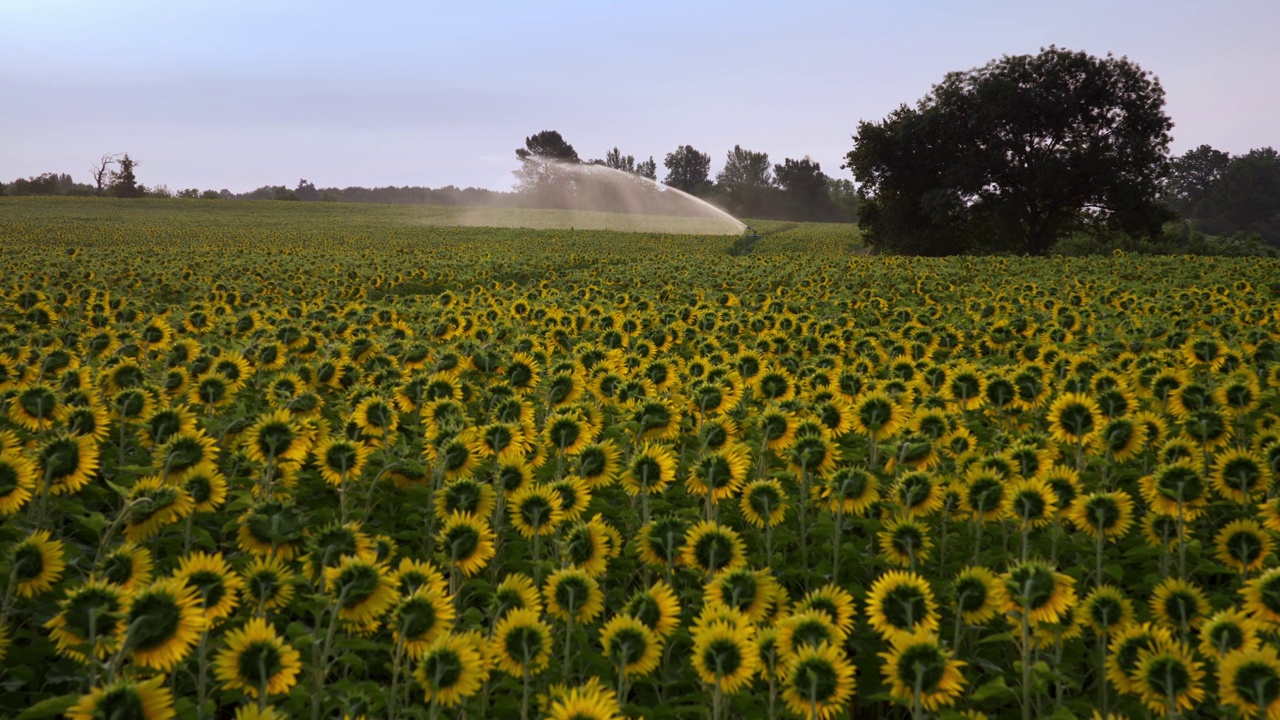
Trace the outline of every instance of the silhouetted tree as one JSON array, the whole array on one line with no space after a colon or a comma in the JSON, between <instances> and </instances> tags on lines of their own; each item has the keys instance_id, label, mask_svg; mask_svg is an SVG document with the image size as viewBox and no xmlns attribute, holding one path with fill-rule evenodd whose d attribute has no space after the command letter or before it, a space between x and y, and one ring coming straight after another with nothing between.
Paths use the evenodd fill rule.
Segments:
<instances>
[{"instance_id":1,"label":"silhouetted tree","mask_svg":"<svg viewBox=\"0 0 1280 720\"><path fill-rule=\"evenodd\" d=\"M1164 92L1157 79L1126 58L1100 58L1051 46L1036 55L1006 56L970 71L949 73L913 108L903 105L881 122L860 122L846 165L861 184L859 218L867 242L874 247L919 254L950 254L977 248L1043 254L1060 237L1084 223L1099 223L1130 234L1156 235L1169 213L1157 200L1159 184L1167 170L1171 123L1164 111Z\"/></svg>"},{"instance_id":2,"label":"silhouetted tree","mask_svg":"<svg viewBox=\"0 0 1280 720\"><path fill-rule=\"evenodd\" d=\"M708 182L711 157L707 154L701 153L690 145L680 145L677 150L666 155L664 162L667 172L663 182L667 185L687 192L692 193L705 187Z\"/></svg>"},{"instance_id":3,"label":"silhouetted tree","mask_svg":"<svg viewBox=\"0 0 1280 720\"><path fill-rule=\"evenodd\" d=\"M615 145L606 155L605 160L601 163L608 168L635 173L635 158L631 155L622 155L619 149Z\"/></svg>"},{"instance_id":4,"label":"silhouetted tree","mask_svg":"<svg viewBox=\"0 0 1280 720\"><path fill-rule=\"evenodd\" d=\"M142 197L145 191L138 183L134 170L139 164L126 153L116 161L118 169L111 172L110 192L117 197L126 198L133 198Z\"/></svg>"},{"instance_id":5,"label":"silhouetted tree","mask_svg":"<svg viewBox=\"0 0 1280 720\"><path fill-rule=\"evenodd\" d=\"M1197 208L1207 197L1212 186L1221 178L1231 161L1231 154L1217 150L1208 145L1202 145L1171 160L1169 173L1162 188L1165 200L1175 211L1187 218L1196 218Z\"/></svg>"},{"instance_id":6,"label":"silhouetted tree","mask_svg":"<svg viewBox=\"0 0 1280 720\"><path fill-rule=\"evenodd\" d=\"M558 163L574 164L581 162L575 149L556 131L545 130L525 139L525 148L517 148L515 152L522 166L514 172L516 178L515 191L531 196L536 203L547 203L553 195L567 195L572 193L571 180L555 168Z\"/></svg>"},{"instance_id":7,"label":"silhouetted tree","mask_svg":"<svg viewBox=\"0 0 1280 720\"><path fill-rule=\"evenodd\" d=\"M99 161L91 165L91 172L95 188L95 195L102 195L111 172L110 168L118 161L118 154L103 154Z\"/></svg>"},{"instance_id":8,"label":"silhouetted tree","mask_svg":"<svg viewBox=\"0 0 1280 720\"><path fill-rule=\"evenodd\" d=\"M858 203L857 190L852 180L844 179L839 179L827 177L827 193L835 214L835 219L848 222L857 221Z\"/></svg>"},{"instance_id":9,"label":"silhouetted tree","mask_svg":"<svg viewBox=\"0 0 1280 720\"><path fill-rule=\"evenodd\" d=\"M1267 147L1253 150L1244 155L1233 157L1220 174L1209 186L1202 201L1197 206L1194 220L1197 228L1211 234L1256 233L1269 243L1280 246L1280 156L1275 149Z\"/></svg>"},{"instance_id":10,"label":"silhouetted tree","mask_svg":"<svg viewBox=\"0 0 1280 720\"><path fill-rule=\"evenodd\" d=\"M638 162L635 167L635 173L651 180L656 180L656 164L654 158L651 156L645 161Z\"/></svg>"},{"instance_id":11,"label":"silhouetted tree","mask_svg":"<svg viewBox=\"0 0 1280 720\"><path fill-rule=\"evenodd\" d=\"M778 186L782 189L789 213L793 218L814 220L829 219L835 213L828 190L828 177L821 171L820 164L811 160L808 155L800 160L785 159L783 164L774 165L774 172Z\"/></svg>"},{"instance_id":12,"label":"silhouetted tree","mask_svg":"<svg viewBox=\"0 0 1280 720\"><path fill-rule=\"evenodd\" d=\"M716 177L718 187L726 193L730 208L735 212L741 214L762 208L763 201L769 189L774 186L774 178L767 153L745 150L739 144L727 153L726 164Z\"/></svg>"},{"instance_id":13,"label":"silhouetted tree","mask_svg":"<svg viewBox=\"0 0 1280 720\"><path fill-rule=\"evenodd\" d=\"M320 194L316 188L315 185L305 179L301 179L298 184L294 192L298 200L310 202L319 200Z\"/></svg>"}]
</instances>

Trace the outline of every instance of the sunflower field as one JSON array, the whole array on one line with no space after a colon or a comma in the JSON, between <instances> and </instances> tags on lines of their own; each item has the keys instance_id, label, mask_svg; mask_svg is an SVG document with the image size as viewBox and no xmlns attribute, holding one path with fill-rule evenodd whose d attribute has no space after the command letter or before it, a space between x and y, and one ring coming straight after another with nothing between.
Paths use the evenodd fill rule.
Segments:
<instances>
[{"instance_id":1,"label":"sunflower field","mask_svg":"<svg viewBox=\"0 0 1280 720\"><path fill-rule=\"evenodd\" d=\"M556 720L782 718L1280 718L1280 488L1280 261L1119 255L1105 258L880 258L850 254L847 226L776 227L744 255L734 238L427 226L335 205L4 199L0 209L0 716L35 720L550 718Z\"/></svg>"}]
</instances>

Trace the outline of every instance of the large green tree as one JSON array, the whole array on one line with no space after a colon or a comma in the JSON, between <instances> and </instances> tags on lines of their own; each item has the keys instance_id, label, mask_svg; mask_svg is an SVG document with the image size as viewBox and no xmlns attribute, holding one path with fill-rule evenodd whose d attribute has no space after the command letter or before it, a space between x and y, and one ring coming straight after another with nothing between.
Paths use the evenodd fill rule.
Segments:
<instances>
[{"instance_id":1,"label":"large green tree","mask_svg":"<svg viewBox=\"0 0 1280 720\"><path fill-rule=\"evenodd\" d=\"M144 189L138 184L135 172L135 168L140 164L126 153L116 160L117 169L110 173L110 181L109 192L117 197L126 198L132 198L143 197Z\"/></svg>"},{"instance_id":2,"label":"large green tree","mask_svg":"<svg viewBox=\"0 0 1280 720\"><path fill-rule=\"evenodd\" d=\"M677 150L665 156L664 163L667 173L664 179L664 184L692 194L707 185L710 168L710 156L697 150L692 145L680 145Z\"/></svg>"},{"instance_id":3,"label":"large green tree","mask_svg":"<svg viewBox=\"0 0 1280 720\"><path fill-rule=\"evenodd\" d=\"M1171 122L1164 110L1164 92L1157 78L1126 58L1104 57L1050 47L1035 55L1005 56L977 69L947 74L914 108L904 104L880 122L860 122L846 164L860 184L859 221L869 245L892 251L936 255L978 250L1001 250L1042 255L1059 238L1086 223L1101 223L1132 234L1155 235L1169 214L1156 195L1168 165Z\"/></svg>"},{"instance_id":4,"label":"large green tree","mask_svg":"<svg viewBox=\"0 0 1280 720\"><path fill-rule=\"evenodd\" d=\"M835 212L828 186L831 179L822 172L820 164L806 156L798 161L787 157L783 163L774 165L774 173L778 186L782 189L784 200L790 215L797 219L817 220L830 219Z\"/></svg>"},{"instance_id":5,"label":"large green tree","mask_svg":"<svg viewBox=\"0 0 1280 720\"><path fill-rule=\"evenodd\" d=\"M524 147L515 149L515 154L522 164L514 173L516 178L515 191L530 195L536 203L553 205L562 204L573 192L571 176L557 166L564 164L578 164L580 160L576 150L562 136L558 131L545 130L526 138Z\"/></svg>"},{"instance_id":6,"label":"large green tree","mask_svg":"<svg viewBox=\"0 0 1280 720\"><path fill-rule=\"evenodd\" d=\"M760 208L766 196L775 184L772 167L767 153L747 150L736 144L727 154L725 167L716 175L717 187L727 195L730 208L739 214Z\"/></svg>"}]
</instances>

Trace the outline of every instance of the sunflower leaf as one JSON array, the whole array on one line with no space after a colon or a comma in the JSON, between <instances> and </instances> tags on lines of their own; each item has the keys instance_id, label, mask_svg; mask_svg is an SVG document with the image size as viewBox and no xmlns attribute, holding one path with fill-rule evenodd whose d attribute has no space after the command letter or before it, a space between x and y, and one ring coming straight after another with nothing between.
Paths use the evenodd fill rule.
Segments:
<instances>
[{"instance_id":1,"label":"sunflower leaf","mask_svg":"<svg viewBox=\"0 0 1280 720\"><path fill-rule=\"evenodd\" d=\"M69 694L45 699L31 706L15 718L15 720L33 720L61 715L73 706L79 698L79 694Z\"/></svg>"}]
</instances>

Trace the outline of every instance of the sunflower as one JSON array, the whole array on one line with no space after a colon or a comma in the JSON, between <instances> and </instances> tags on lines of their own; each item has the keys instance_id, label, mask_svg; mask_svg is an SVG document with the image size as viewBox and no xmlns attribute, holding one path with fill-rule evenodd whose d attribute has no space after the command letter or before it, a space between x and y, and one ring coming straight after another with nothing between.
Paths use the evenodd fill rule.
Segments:
<instances>
[{"instance_id":1,"label":"sunflower","mask_svg":"<svg viewBox=\"0 0 1280 720\"><path fill-rule=\"evenodd\" d=\"M1200 651L1206 657L1220 661L1235 651L1255 649L1259 646L1262 627L1257 621L1236 609L1232 608L1217 613L1206 620L1200 628Z\"/></svg>"},{"instance_id":2,"label":"sunflower","mask_svg":"<svg viewBox=\"0 0 1280 720\"><path fill-rule=\"evenodd\" d=\"M396 601L398 593L386 565L366 557L349 555L343 557L336 567L325 567L324 574L327 590L336 605L339 618L354 626L367 625L385 613Z\"/></svg>"},{"instance_id":3,"label":"sunflower","mask_svg":"<svg viewBox=\"0 0 1280 720\"><path fill-rule=\"evenodd\" d=\"M14 515L22 509L32 496L39 478L35 463L17 452L6 449L0 452L0 516Z\"/></svg>"},{"instance_id":4,"label":"sunflower","mask_svg":"<svg viewBox=\"0 0 1280 720\"><path fill-rule=\"evenodd\" d=\"M1002 515L1017 520L1020 526L1027 528L1041 527L1051 522L1057 513L1056 495L1047 481L1037 478L1020 478L1011 482L1004 494Z\"/></svg>"},{"instance_id":5,"label":"sunflower","mask_svg":"<svg viewBox=\"0 0 1280 720\"><path fill-rule=\"evenodd\" d=\"M685 549L685 539L690 528L688 522L676 515L668 515L645 524L641 528L637 538L638 549L641 559L653 566L660 568L668 567L680 559Z\"/></svg>"},{"instance_id":6,"label":"sunflower","mask_svg":"<svg viewBox=\"0 0 1280 720\"><path fill-rule=\"evenodd\" d=\"M824 720L840 713L848 704L855 690L854 681L855 668L842 651L832 644L823 644L816 646L805 646L784 657L784 665L780 673L783 700L791 711L810 720Z\"/></svg>"},{"instance_id":7,"label":"sunflower","mask_svg":"<svg viewBox=\"0 0 1280 720\"><path fill-rule=\"evenodd\" d=\"M1172 636L1168 628L1150 623L1130 623L1118 629L1111 637L1106 664L1106 678L1122 693L1138 692L1136 685L1137 679L1135 673L1138 666L1139 654L1143 651L1152 649L1159 644L1172 642Z\"/></svg>"},{"instance_id":8,"label":"sunflower","mask_svg":"<svg viewBox=\"0 0 1280 720\"><path fill-rule=\"evenodd\" d=\"M254 558L245 569L241 575L244 582L244 592L259 608L281 609L287 607L294 595L295 590L293 573L282 559L278 556Z\"/></svg>"},{"instance_id":9,"label":"sunflower","mask_svg":"<svg viewBox=\"0 0 1280 720\"><path fill-rule=\"evenodd\" d=\"M360 441L339 437L335 437L324 441L314 448L317 467L322 478L330 485L337 486L350 478L359 478L366 463L373 451L372 447Z\"/></svg>"},{"instance_id":10,"label":"sunflower","mask_svg":"<svg viewBox=\"0 0 1280 720\"><path fill-rule=\"evenodd\" d=\"M951 654L942 647L934 633L922 630L907 634L901 634L893 640L890 650L879 655L885 662L881 669L892 697L910 703L918 702L924 709L937 712L954 704L964 689L965 680L959 669L965 664L952 658Z\"/></svg>"},{"instance_id":11,"label":"sunflower","mask_svg":"<svg viewBox=\"0 0 1280 720\"><path fill-rule=\"evenodd\" d=\"M231 568L226 562L221 553L210 554L196 552L182 558L176 571L174 577L195 588L204 613L206 624L211 625L231 614L239 604L239 593L244 587L244 582Z\"/></svg>"},{"instance_id":12,"label":"sunflower","mask_svg":"<svg viewBox=\"0 0 1280 720\"><path fill-rule=\"evenodd\" d=\"M394 403L375 395L371 395L360 400L351 412L351 420L364 436L386 441L394 435L399 426L399 414Z\"/></svg>"},{"instance_id":13,"label":"sunflower","mask_svg":"<svg viewBox=\"0 0 1280 720\"><path fill-rule=\"evenodd\" d=\"M766 407L759 417L758 423L765 448L777 452L783 452L790 448L795 441L796 419L793 414L775 405L771 405Z\"/></svg>"},{"instance_id":14,"label":"sunflower","mask_svg":"<svg viewBox=\"0 0 1280 720\"><path fill-rule=\"evenodd\" d=\"M661 493L664 488L674 480L678 461L676 455L668 446L659 443L647 442L636 450L621 477L621 484L628 494L635 496L645 493L653 495Z\"/></svg>"},{"instance_id":15,"label":"sunflower","mask_svg":"<svg viewBox=\"0 0 1280 720\"><path fill-rule=\"evenodd\" d=\"M531 611L540 616L543 610L542 600L538 589L533 580L523 573L516 572L505 575L502 581L495 590L493 600L495 617L500 618L511 612L518 610L526 610Z\"/></svg>"},{"instance_id":16,"label":"sunflower","mask_svg":"<svg viewBox=\"0 0 1280 720\"><path fill-rule=\"evenodd\" d=\"M861 468L853 466L843 466L822 477L812 490L823 506L831 512L851 516L864 515L880 498L877 480L873 474Z\"/></svg>"},{"instance_id":17,"label":"sunflower","mask_svg":"<svg viewBox=\"0 0 1280 720\"><path fill-rule=\"evenodd\" d=\"M69 434L73 436L88 437L100 443L106 440L110 429L108 416L106 410L96 403L91 403L81 406L68 408L67 412L63 420L63 424Z\"/></svg>"},{"instance_id":18,"label":"sunflower","mask_svg":"<svg viewBox=\"0 0 1280 720\"><path fill-rule=\"evenodd\" d=\"M244 437L245 448L249 458L257 463L270 464L281 461L299 463L304 461L310 446L309 438L305 434L291 414L284 410L277 410L265 414L250 426Z\"/></svg>"},{"instance_id":19,"label":"sunflower","mask_svg":"<svg viewBox=\"0 0 1280 720\"><path fill-rule=\"evenodd\" d=\"M962 507L980 522L995 522L1003 519L1007 504L1005 499L1011 489L1000 474L993 470L974 465L965 474L963 484L960 488L960 496Z\"/></svg>"},{"instance_id":20,"label":"sunflower","mask_svg":"<svg viewBox=\"0 0 1280 720\"><path fill-rule=\"evenodd\" d=\"M1280 657L1272 645L1265 645L1255 648L1246 648L1232 652L1219 660L1217 674L1218 694L1222 703L1233 708L1244 718L1258 717L1273 720L1280 717Z\"/></svg>"},{"instance_id":21,"label":"sunflower","mask_svg":"<svg viewBox=\"0 0 1280 720\"><path fill-rule=\"evenodd\" d=\"M201 429L193 433L176 433L153 453L153 469L168 482L174 482L190 469L203 464L217 463L219 450L216 440L208 435Z\"/></svg>"},{"instance_id":22,"label":"sunflower","mask_svg":"<svg viewBox=\"0 0 1280 720\"><path fill-rule=\"evenodd\" d=\"M169 720L175 716L173 695L166 685L166 678L162 675L146 680L123 680L104 687L96 688L84 695L66 711L67 720L95 720L99 718L127 718L131 720Z\"/></svg>"},{"instance_id":23,"label":"sunflower","mask_svg":"<svg viewBox=\"0 0 1280 720\"><path fill-rule=\"evenodd\" d=\"M164 528L188 516L194 510L194 503L189 493L183 488L168 484L159 475L138 480L129 491L125 515L126 520L125 534L130 542L137 543L155 536Z\"/></svg>"},{"instance_id":24,"label":"sunflower","mask_svg":"<svg viewBox=\"0 0 1280 720\"><path fill-rule=\"evenodd\" d=\"M226 503L228 491L227 479L211 461L188 469L178 480L178 485L184 489L192 502L192 512L212 513Z\"/></svg>"},{"instance_id":25,"label":"sunflower","mask_svg":"<svg viewBox=\"0 0 1280 720\"><path fill-rule=\"evenodd\" d=\"M733 695L748 684L759 665L757 647L752 638L752 628L748 625L740 625L729 622L715 621L697 630L693 636L692 661L696 673L703 682L714 686L727 695Z\"/></svg>"},{"instance_id":26,"label":"sunflower","mask_svg":"<svg viewBox=\"0 0 1280 720\"><path fill-rule=\"evenodd\" d=\"M532 539L537 535L551 535L565 518L561 507L562 497L549 486L544 484L530 484L522 488L509 498L508 509L513 527L525 538Z\"/></svg>"},{"instance_id":27,"label":"sunflower","mask_svg":"<svg viewBox=\"0 0 1280 720\"><path fill-rule=\"evenodd\" d=\"M712 521L702 521L688 530L685 535L680 560L686 567L699 572L708 577L721 570L732 570L744 566L746 561L746 550L744 542L736 531Z\"/></svg>"},{"instance_id":28,"label":"sunflower","mask_svg":"<svg viewBox=\"0 0 1280 720\"><path fill-rule=\"evenodd\" d=\"M237 544L240 549L252 555L260 557L276 556L286 560L292 559L298 552L298 546L303 538L304 523L300 509L293 503L277 497L255 504L238 518Z\"/></svg>"},{"instance_id":29,"label":"sunflower","mask_svg":"<svg viewBox=\"0 0 1280 720\"><path fill-rule=\"evenodd\" d=\"M1038 624L1056 623L1068 609L1075 604L1074 578L1055 572L1048 564L1033 560L1016 564L1004 575L1005 611L1023 616Z\"/></svg>"},{"instance_id":30,"label":"sunflower","mask_svg":"<svg viewBox=\"0 0 1280 720\"><path fill-rule=\"evenodd\" d=\"M168 578L154 583L126 596L122 629L124 646L138 665L167 672L172 670L186 657L206 626L198 590L177 578Z\"/></svg>"},{"instance_id":31,"label":"sunflower","mask_svg":"<svg viewBox=\"0 0 1280 720\"><path fill-rule=\"evenodd\" d=\"M479 648L466 635L446 634L436 639L423 653L414 670L414 675L425 691L425 698L428 703L454 707L479 691L486 675L484 658Z\"/></svg>"},{"instance_id":32,"label":"sunflower","mask_svg":"<svg viewBox=\"0 0 1280 720\"><path fill-rule=\"evenodd\" d=\"M658 636L665 639L671 636L680 625L681 609L679 601L673 590L665 581L659 580L649 588L638 591L631 597L623 608L623 612L637 619Z\"/></svg>"},{"instance_id":33,"label":"sunflower","mask_svg":"<svg viewBox=\"0 0 1280 720\"><path fill-rule=\"evenodd\" d=\"M854 598L850 592L832 583L828 584L807 593L796 605L796 610L815 610L825 613L831 620L840 634L845 637L852 631L855 613ZM773 594L776 598L778 587L775 583Z\"/></svg>"},{"instance_id":34,"label":"sunflower","mask_svg":"<svg viewBox=\"0 0 1280 720\"><path fill-rule=\"evenodd\" d=\"M977 367L972 364L966 362L958 365L950 370L942 386L942 390L945 398L951 401L961 410L967 411L979 408L983 403L988 380Z\"/></svg>"},{"instance_id":35,"label":"sunflower","mask_svg":"<svg viewBox=\"0 0 1280 720\"><path fill-rule=\"evenodd\" d=\"M398 646L403 645L410 658L418 659L433 641L442 634L452 631L456 614L453 601L443 590L426 587L422 587L402 598L391 611L388 625L393 631L393 636Z\"/></svg>"},{"instance_id":36,"label":"sunflower","mask_svg":"<svg viewBox=\"0 0 1280 720\"><path fill-rule=\"evenodd\" d=\"M1139 487L1150 509L1156 513L1177 516L1181 514L1185 520L1194 519L1206 501L1207 489L1201 473L1187 461L1181 461L1173 464L1160 466L1150 475L1145 476L1139 480Z\"/></svg>"},{"instance_id":37,"label":"sunflower","mask_svg":"<svg viewBox=\"0 0 1280 720\"><path fill-rule=\"evenodd\" d=\"M145 447L152 448L163 445L173 436L177 434L195 434L198 430L196 416L186 404L174 407L162 406L157 408L150 414L142 420L140 431L140 439Z\"/></svg>"},{"instance_id":38,"label":"sunflower","mask_svg":"<svg viewBox=\"0 0 1280 720\"><path fill-rule=\"evenodd\" d=\"M774 478L754 480L743 488L739 503L741 513L750 524L758 528L778 526L785 517L787 495L780 482Z\"/></svg>"},{"instance_id":39,"label":"sunflower","mask_svg":"<svg viewBox=\"0 0 1280 720\"><path fill-rule=\"evenodd\" d=\"M1146 426L1134 419L1127 417L1113 417L1106 421L1098 432L1097 438L1101 444L1102 449L1109 454L1115 462L1122 463L1134 457L1144 449L1147 441Z\"/></svg>"},{"instance_id":40,"label":"sunflower","mask_svg":"<svg viewBox=\"0 0 1280 720\"><path fill-rule=\"evenodd\" d=\"M40 530L34 532L22 541L13 546L11 578L15 585L17 596L25 598L34 597L51 589L59 580L65 567L64 559L64 547L60 540L53 539L48 531Z\"/></svg>"},{"instance_id":41,"label":"sunflower","mask_svg":"<svg viewBox=\"0 0 1280 720\"><path fill-rule=\"evenodd\" d=\"M1156 642L1152 647L1140 650L1134 674L1136 679L1135 688L1148 708L1155 713L1179 714L1194 707L1204 698L1203 677L1203 664L1195 659L1190 646L1178 641Z\"/></svg>"},{"instance_id":42,"label":"sunflower","mask_svg":"<svg viewBox=\"0 0 1280 720\"><path fill-rule=\"evenodd\" d=\"M820 432L797 433L796 441L786 450L785 455L789 469L797 475L806 474L811 477L823 476L835 470L839 461L839 450L832 441Z\"/></svg>"},{"instance_id":43,"label":"sunflower","mask_svg":"<svg viewBox=\"0 0 1280 720\"><path fill-rule=\"evenodd\" d=\"M682 415L674 402L666 398L649 398L637 401L630 411L630 419L637 427L641 440L647 441L658 440L670 441L680 436L682 428Z\"/></svg>"},{"instance_id":44,"label":"sunflower","mask_svg":"<svg viewBox=\"0 0 1280 720\"><path fill-rule=\"evenodd\" d=\"M810 608L795 608L791 613L784 617L778 625L778 646L784 656L792 654L802 647L816 647L824 644L841 645L847 637L847 633L842 632L831 615L821 610Z\"/></svg>"},{"instance_id":45,"label":"sunflower","mask_svg":"<svg viewBox=\"0 0 1280 720\"><path fill-rule=\"evenodd\" d=\"M554 572L545 582L542 594L546 601L546 609L549 614L562 620L588 624L598 617L604 608L604 596L596 579L580 570L572 568L566 568Z\"/></svg>"},{"instance_id":46,"label":"sunflower","mask_svg":"<svg viewBox=\"0 0 1280 720\"><path fill-rule=\"evenodd\" d=\"M881 575L872 585L867 597L867 614L869 625L883 637L890 638L900 633L911 633L921 628L936 632L938 625L937 609L931 587L923 577L913 572L893 570Z\"/></svg>"},{"instance_id":47,"label":"sunflower","mask_svg":"<svg viewBox=\"0 0 1280 720\"><path fill-rule=\"evenodd\" d=\"M1103 583L1097 586L1082 602L1080 610L1082 621L1088 624L1098 635L1110 635L1131 622L1134 614L1133 605L1122 590L1112 585Z\"/></svg>"},{"instance_id":48,"label":"sunflower","mask_svg":"<svg viewBox=\"0 0 1280 720\"><path fill-rule=\"evenodd\" d=\"M1096 539L1104 539L1111 542L1118 542L1128 531L1131 526L1134 506L1132 498L1123 489L1106 493L1094 493L1077 497L1072 503L1066 517L1077 527Z\"/></svg>"},{"instance_id":49,"label":"sunflower","mask_svg":"<svg viewBox=\"0 0 1280 720\"><path fill-rule=\"evenodd\" d=\"M604 658L621 673L630 678L642 677L653 671L661 658L662 639L642 622L627 614L619 614L610 619L600 631L600 642Z\"/></svg>"},{"instance_id":50,"label":"sunflower","mask_svg":"<svg viewBox=\"0 0 1280 720\"><path fill-rule=\"evenodd\" d=\"M866 437L873 442L878 442L891 437L898 432L906 421L907 412L898 405L888 393L881 391L868 391L858 396L853 402L853 432Z\"/></svg>"},{"instance_id":51,"label":"sunflower","mask_svg":"<svg viewBox=\"0 0 1280 720\"><path fill-rule=\"evenodd\" d=\"M955 610L959 612L964 623L971 625L981 625L991 619L1004 605L1004 588L996 574L987 568L980 566L970 566L958 573L953 583L953 591L955 595Z\"/></svg>"},{"instance_id":52,"label":"sunflower","mask_svg":"<svg viewBox=\"0 0 1280 720\"><path fill-rule=\"evenodd\" d=\"M66 598L60 602L58 614L44 624L59 653L80 663L88 663L86 653L91 652L97 659L102 659L115 650L120 622L120 613L123 603L123 594L119 588L103 581L92 579L66 592Z\"/></svg>"},{"instance_id":53,"label":"sunflower","mask_svg":"<svg viewBox=\"0 0 1280 720\"><path fill-rule=\"evenodd\" d=\"M45 383L30 384L22 389L9 401L8 416L13 423L33 433L41 433L50 429L64 417L66 408L61 405L57 393Z\"/></svg>"},{"instance_id":54,"label":"sunflower","mask_svg":"<svg viewBox=\"0 0 1280 720\"><path fill-rule=\"evenodd\" d=\"M588 488L593 490L605 487L612 483L621 470L621 452L613 440L605 440L598 443L593 443L585 447L574 459L575 470Z\"/></svg>"},{"instance_id":55,"label":"sunflower","mask_svg":"<svg viewBox=\"0 0 1280 720\"><path fill-rule=\"evenodd\" d=\"M495 553L494 541L495 536L487 521L474 516L455 512L450 514L444 521L439 532L439 542L449 563L468 577L476 574L486 566Z\"/></svg>"},{"instance_id":56,"label":"sunflower","mask_svg":"<svg viewBox=\"0 0 1280 720\"><path fill-rule=\"evenodd\" d=\"M685 484L691 494L701 496L710 493L712 502L716 503L736 494L744 483L750 464L750 451L746 445L734 443L716 450L709 450L700 455L694 462L689 476Z\"/></svg>"},{"instance_id":57,"label":"sunflower","mask_svg":"<svg viewBox=\"0 0 1280 720\"><path fill-rule=\"evenodd\" d=\"M552 647L551 627L541 620L539 611L527 609L510 611L496 623L491 636L489 653L498 669L515 678L537 675L547 666Z\"/></svg>"},{"instance_id":58,"label":"sunflower","mask_svg":"<svg viewBox=\"0 0 1280 720\"><path fill-rule=\"evenodd\" d=\"M244 627L228 632L225 638L225 645L214 658L214 674L224 689L241 691L252 698L258 698L261 692L267 696L287 693L296 682L301 665L299 652L289 644L262 618L251 618Z\"/></svg>"},{"instance_id":59,"label":"sunflower","mask_svg":"<svg viewBox=\"0 0 1280 720\"><path fill-rule=\"evenodd\" d=\"M932 545L927 526L909 517L900 517L888 521L877 535L879 548L889 563L898 567L912 568L928 559Z\"/></svg>"},{"instance_id":60,"label":"sunflower","mask_svg":"<svg viewBox=\"0 0 1280 720\"><path fill-rule=\"evenodd\" d=\"M150 550L127 542L109 551L101 562L100 571L104 580L125 592L131 592L150 583L152 578L153 562Z\"/></svg>"},{"instance_id":61,"label":"sunflower","mask_svg":"<svg viewBox=\"0 0 1280 720\"><path fill-rule=\"evenodd\" d=\"M567 476L546 485L549 490L559 496L561 512L565 521L576 521L588 507L592 498L591 492L580 478Z\"/></svg>"},{"instance_id":62,"label":"sunflower","mask_svg":"<svg viewBox=\"0 0 1280 720\"><path fill-rule=\"evenodd\" d=\"M44 478L49 494L56 495L76 493L89 483L99 467L99 444L91 437L60 434L39 444L36 448L34 457L37 477Z\"/></svg>"},{"instance_id":63,"label":"sunflower","mask_svg":"<svg viewBox=\"0 0 1280 720\"><path fill-rule=\"evenodd\" d=\"M1220 530L1215 538L1216 556L1221 562L1239 573L1246 573L1261 569L1266 557L1271 553L1273 546L1273 539L1255 520L1236 520L1229 523Z\"/></svg>"},{"instance_id":64,"label":"sunflower","mask_svg":"<svg viewBox=\"0 0 1280 720\"><path fill-rule=\"evenodd\" d=\"M544 431L544 438L549 447L566 456L574 456L594 441L592 426L575 412L558 412L547 418Z\"/></svg>"},{"instance_id":65,"label":"sunflower","mask_svg":"<svg viewBox=\"0 0 1280 720\"><path fill-rule=\"evenodd\" d=\"M444 519L452 513L469 514L476 517L491 517L496 503L495 492L491 484L468 477L447 482L435 492L435 514L438 519Z\"/></svg>"},{"instance_id":66,"label":"sunflower","mask_svg":"<svg viewBox=\"0 0 1280 720\"><path fill-rule=\"evenodd\" d=\"M1232 502L1242 505L1257 498L1261 494L1266 493L1272 482L1271 468L1252 451L1240 447L1223 451L1215 457L1210 479L1213 489L1224 498Z\"/></svg>"},{"instance_id":67,"label":"sunflower","mask_svg":"<svg viewBox=\"0 0 1280 720\"><path fill-rule=\"evenodd\" d=\"M1258 620L1274 624L1280 624L1280 568L1271 568L1247 582L1240 592L1244 600L1244 609L1252 616Z\"/></svg>"},{"instance_id":68,"label":"sunflower","mask_svg":"<svg viewBox=\"0 0 1280 720\"><path fill-rule=\"evenodd\" d=\"M584 686L572 689L560 688L560 692L556 693L557 686L552 687L553 698L548 701L546 710L545 720L622 720L623 717L615 691L600 686L597 678L593 677Z\"/></svg>"},{"instance_id":69,"label":"sunflower","mask_svg":"<svg viewBox=\"0 0 1280 720\"><path fill-rule=\"evenodd\" d=\"M936 482L933 474L922 471L913 471L901 475L890 491L890 495L897 503L900 508L908 517L921 518L929 516L942 507L945 493L942 483Z\"/></svg>"},{"instance_id":70,"label":"sunflower","mask_svg":"<svg viewBox=\"0 0 1280 720\"><path fill-rule=\"evenodd\" d=\"M741 611L753 622L759 622L768 610L768 601L771 596L774 580L767 570L754 570L744 567L733 570L727 570L717 573L704 589L704 605L720 603Z\"/></svg>"},{"instance_id":71,"label":"sunflower","mask_svg":"<svg viewBox=\"0 0 1280 720\"><path fill-rule=\"evenodd\" d=\"M1050 407L1047 417L1051 433L1054 439L1062 443L1071 445L1088 444L1101 425L1101 412L1096 401L1089 396L1081 393L1064 393L1054 400Z\"/></svg>"}]
</instances>

